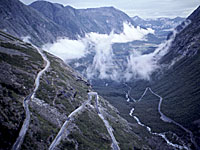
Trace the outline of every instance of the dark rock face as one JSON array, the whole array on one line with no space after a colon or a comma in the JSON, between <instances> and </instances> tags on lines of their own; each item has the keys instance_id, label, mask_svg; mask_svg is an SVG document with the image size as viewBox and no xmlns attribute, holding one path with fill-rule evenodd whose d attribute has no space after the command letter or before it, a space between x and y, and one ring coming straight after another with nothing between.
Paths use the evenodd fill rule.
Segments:
<instances>
[{"instance_id":1,"label":"dark rock face","mask_svg":"<svg viewBox=\"0 0 200 150\"><path fill-rule=\"evenodd\" d=\"M59 37L67 37L71 39L76 39L79 37L84 37L85 33L92 32L105 33L109 34L113 28L116 33L122 32L123 28L123 22L134 24L132 20L128 15L112 7L99 8L91 9L75 9L69 6L65 7L59 4L56 4L44 1L38 1L33 3L29 6L25 5L18 0L2 0L0 3L0 21L1 19L0 29L20 38L26 36L31 36L31 42L38 46L40 46L45 43L54 41Z\"/></svg>"},{"instance_id":2,"label":"dark rock face","mask_svg":"<svg viewBox=\"0 0 200 150\"><path fill-rule=\"evenodd\" d=\"M170 104L174 103L174 107L176 107L177 111L182 110L186 110L181 113L177 113L174 117L181 122L186 126L195 132L196 135L200 135L198 123L194 122L198 122L200 114L198 107L200 104L199 97L200 99L200 88L198 84L200 77L200 37L200 6L187 18L192 22L177 35L170 48L168 53L161 59L161 64L169 64L174 60L174 65L169 69L167 71L161 81L163 82L172 81L167 84L164 87L168 89L168 92L171 91L172 97L166 103L166 108L170 108ZM169 88L169 86L178 87L178 89ZM173 114L170 110L168 114ZM160 85L159 81L155 83L157 83ZM166 94L166 98L168 97ZM179 105L175 104L179 103ZM191 108L193 109L188 109Z\"/></svg>"},{"instance_id":3,"label":"dark rock face","mask_svg":"<svg viewBox=\"0 0 200 150\"><path fill-rule=\"evenodd\" d=\"M39 45L43 44L47 42L51 42L55 41L58 36L63 37L61 36L66 36L70 38L75 38L74 34L69 30L66 30L52 21L45 17L37 11L30 7L25 5L17 0L3 0L1 1L0 2L0 21L1 19L0 29L5 31L13 35L18 37L29 36L31 37L31 42L32 42L37 45Z\"/></svg>"},{"instance_id":4,"label":"dark rock face","mask_svg":"<svg viewBox=\"0 0 200 150\"><path fill-rule=\"evenodd\" d=\"M68 31L69 31L75 35L83 36L84 34L83 30L82 25L80 22L78 17L77 16L77 10L69 6L68 7L64 7L64 6L59 4L55 4L45 1L36 1L29 6L32 8L33 8L42 14L47 18L53 22L61 26Z\"/></svg>"},{"instance_id":5,"label":"dark rock face","mask_svg":"<svg viewBox=\"0 0 200 150\"><path fill-rule=\"evenodd\" d=\"M77 34L81 36L85 33L92 32L104 33L108 34L114 29L115 32L118 33L122 32L123 28L123 22L134 24L134 23L130 17L121 11L116 9L113 7L92 8L88 9L75 9L69 6L65 7L61 5L43 1L37 1L33 3L30 6L37 10L45 16L50 19L64 28L68 30L70 30L75 34Z\"/></svg>"},{"instance_id":6,"label":"dark rock face","mask_svg":"<svg viewBox=\"0 0 200 150\"><path fill-rule=\"evenodd\" d=\"M177 27L177 30L182 30L176 37L169 49L169 52L162 58L161 63L168 63L176 58L181 57L187 56L188 57L193 56L198 53L199 53L200 41L199 43L200 35L200 7L198 7L187 19L189 24L186 28L182 29L183 24Z\"/></svg>"},{"instance_id":7,"label":"dark rock face","mask_svg":"<svg viewBox=\"0 0 200 150\"><path fill-rule=\"evenodd\" d=\"M121 11L116 9L113 7L104 7L100 8L94 8L78 10L80 18L79 16L79 18L84 27L86 32L93 32L104 33L109 34L113 29L115 33L121 33L123 30L123 23L125 22L134 25L134 23L130 17Z\"/></svg>"}]
</instances>

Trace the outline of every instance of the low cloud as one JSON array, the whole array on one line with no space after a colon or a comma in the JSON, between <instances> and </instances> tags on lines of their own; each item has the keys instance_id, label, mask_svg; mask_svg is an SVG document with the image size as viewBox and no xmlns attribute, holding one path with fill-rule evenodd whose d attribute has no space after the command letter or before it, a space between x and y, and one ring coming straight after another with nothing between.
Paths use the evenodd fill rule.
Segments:
<instances>
[{"instance_id":1,"label":"low cloud","mask_svg":"<svg viewBox=\"0 0 200 150\"><path fill-rule=\"evenodd\" d=\"M150 76L151 76L153 72L161 68L160 64L158 64L158 62L168 51L171 45L171 44L175 37L178 31L174 30L172 36L171 34L171 38L163 43L160 44L155 50L155 51L149 54L141 54L141 52L136 50L133 50L133 51L127 59L127 65L124 76L124 79L127 81L131 79L141 79L150 80Z\"/></svg>"},{"instance_id":2,"label":"low cloud","mask_svg":"<svg viewBox=\"0 0 200 150\"><path fill-rule=\"evenodd\" d=\"M154 34L154 30L153 30L150 28L145 29L138 27L140 26L135 27L129 24L125 24L124 22L123 28L124 26L124 31L120 34L112 34L109 36L113 36L112 39L112 43L124 43L133 41L138 40L145 40L145 35L150 34L148 33Z\"/></svg>"},{"instance_id":3,"label":"low cloud","mask_svg":"<svg viewBox=\"0 0 200 150\"><path fill-rule=\"evenodd\" d=\"M155 60L153 56L155 55L151 54L147 54L143 55L139 52L136 51L132 53L128 59L127 67L125 72L124 76L127 81L133 78L136 79L141 79L150 80L150 76L155 70L159 68L156 61Z\"/></svg>"},{"instance_id":4,"label":"low cloud","mask_svg":"<svg viewBox=\"0 0 200 150\"><path fill-rule=\"evenodd\" d=\"M81 39L79 40L70 40L67 38L61 38L63 39L59 39L56 43L51 44L47 44L43 46L43 49L51 53L65 61L68 61L72 59L78 59L85 56L87 54L85 41Z\"/></svg>"},{"instance_id":5,"label":"low cloud","mask_svg":"<svg viewBox=\"0 0 200 150\"><path fill-rule=\"evenodd\" d=\"M90 79L95 78L106 79L110 79L118 81L123 80L129 80L132 78L149 79L150 74L157 68L156 64L153 59L153 55L142 55L139 51L133 50L133 53L130 54L124 62L120 62L124 64L120 64L115 58L113 53L112 44L117 43L124 43L131 42L137 40L145 40L146 35L150 33L154 35L154 32L151 28L145 29L139 27L135 27L129 24L124 23L124 31L120 34L116 34L112 32L108 35L109 34L88 33L85 37L78 40L60 39L54 44L47 44L43 46L43 49L55 55L68 62L68 61L85 57L90 53L95 53L91 64L87 64L87 69L83 73ZM123 67L119 67L122 65Z\"/></svg>"},{"instance_id":6,"label":"low cloud","mask_svg":"<svg viewBox=\"0 0 200 150\"><path fill-rule=\"evenodd\" d=\"M114 34L112 31L109 35L103 34L91 33L86 36L86 38L94 44L96 54L95 55L93 59L93 63L87 67L86 72L87 77L90 78L95 78L97 77L101 79L110 79L118 81L123 80L125 77L126 81L129 78L133 77L132 71L130 71L126 70L127 73L125 75L124 69L118 66L120 65L125 66L125 68L127 68L131 69L133 67L129 64L132 63L132 54L130 57L130 61L128 58L128 63L124 62L121 64L115 60L114 61L114 56L112 46L112 44L117 43L125 43L137 40L145 40L145 36L150 33L154 35L154 30L150 29L151 28L145 29L143 29L139 27L135 27L129 24L124 23L124 31L120 34ZM143 77L141 77L148 78L144 76L148 76L149 75L143 74ZM139 75L141 75L140 71L139 70ZM147 70L145 73L148 72Z\"/></svg>"}]
</instances>

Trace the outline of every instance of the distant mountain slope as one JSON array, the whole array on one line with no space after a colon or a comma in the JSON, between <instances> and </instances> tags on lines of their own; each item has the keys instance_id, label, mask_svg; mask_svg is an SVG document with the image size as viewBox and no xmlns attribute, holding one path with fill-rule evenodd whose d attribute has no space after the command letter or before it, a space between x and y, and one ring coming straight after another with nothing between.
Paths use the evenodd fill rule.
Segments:
<instances>
[{"instance_id":1,"label":"distant mountain slope","mask_svg":"<svg viewBox=\"0 0 200 150\"><path fill-rule=\"evenodd\" d=\"M0 19L1 23L0 25L0 29L5 31L11 34L21 38L27 36L31 37L31 42L36 45L41 46L42 44L55 41L59 37L67 37L70 39L76 39L85 35L85 33L92 32L105 33L109 34L113 30L117 33L123 32L123 22L134 24L133 20L127 15L121 11L116 9L112 7L96 8L92 9L75 9L69 6L65 7L59 4L52 3L44 1L37 1L28 6L25 5L18 0L2 0L0 3Z\"/></svg>"},{"instance_id":2,"label":"distant mountain slope","mask_svg":"<svg viewBox=\"0 0 200 150\"><path fill-rule=\"evenodd\" d=\"M65 29L71 32L75 35L84 36L84 33L83 26L80 22L78 17L77 16L77 10L69 6L65 7L62 5L45 1L35 1L37 2L33 2L30 6L42 14L47 18L51 20L57 24L61 26Z\"/></svg>"},{"instance_id":3,"label":"distant mountain slope","mask_svg":"<svg viewBox=\"0 0 200 150\"><path fill-rule=\"evenodd\" d=\"M200 111L199 107L200 105L200 88L199 84L200 78L200 6L188 18L191 22L184 30L177 35L170 48L168 53L161 59L161 64L168 64L173 63L174 65L167 70L162 79L155 83L155 88L162 88L162 94L165 95L166 101L164 102L165 112L192 130L200 137L199 127ZM176 110L175 112L172 110Z\"/></svg>"},{"instance_id":4,"label":"distant mountain slope","mask_svg":"<svg viewBox=\"0 0 200 150\"><path fill-rule=\"evenodd\" d=\"M191 131L192 131L195 137L195 141L199 145L197 146L192 145L192 149L199 149L200 147L199 143L200 139L200 108L199 110L200 102L200 85L199 87L200 79L200 6L187 18L192 22L188 26L179 33L177 35L175 39L172 43L169 49L167 54L160 60L160 64L166 66L165 71L158 76L160 77L155 79L147 86L151 86L154 91L163 97L163 103L161 109L165 115L173 119ZM158 101L157 99L152 99L148 94L145 98L146 102L135 104L136 109L138 107L143 108L136 111L138 115L142 120L145 124L149 125L154 122L148 121L144 118L152 116L144 116L144 111L148 109L152 108L152 104L157 105ZM132 84L133 89L131 95L139 96L145 89L148 84L140 84L136 85ZM149 112L147 113L152 113L156 107ZM155 125L153 128L155 129L159 127ZM179 29L183 27L179 26L176 28ZM148 102L151 101L151 103Z\"/></svg>"},{"instance_id":5,"label":"distant mountain slope","mask_svg":"<svg viewBox=\"0 0 200 150\"><path fill-rule=\"evenodd\" d=\"M171 29L177 26L183 21L184 21L184 18L178 17L172 19L170 18L163 18L165 17L154 19L143 19L138 16L134 16L136 17L132 17L132 18L136 25L143 26L143 27L147 27L155 29L159 30L157 29L164 30Z\"/></svg>"},{"instance_id":6,"label":"distant mountain slope","mask_svg":"<svg viewBox=\"0 0 200 150\"><path fill-rule=\"evenodd\" d=\"M69 29L78 34L81 35L85 32L87 33L90 32L106 33L108 34L113 30L117 33L119 33L123 31L123 22L134 24L134 23L130 17L123 12L114 8L114 7L91 8L87 9L75 9L69 6L64 7L64 6L54 3L52 3L44 1L35 1L37 2L33 2L30 6L34 8L43 14L43 15L52 20L56 23L67 29Z\"/></svg>"},{"instance_id":7,"label":"distant mountain slope","mask_svg":"<svg viewBox=\"0 0 200 150\"><path fill-rule=\"evenodd\" d=\"M28 6L24 5L24 4L17 0L1 0L0 3L0 19L1 23L0 25L0 29L18 37L30 36L31 38L31 42L32 42L37 45L39 45L43 44L47 42L53 42L59 36L67 36L71 38L75 38L75 36L70 30L66 30L49 19L46 18L41 14L32 8Z\"/></svg>"},{"instance_id":8,"label":"distant mountain slope","mask_svg":"<svg viewBox=\"0 0 200 150\"><path fill-rule=\"evenodd\" d=\"M155 30L155 35L161 38L165 38L169 33L170 32L177 26L182 23L185 19L186 18L177 17L172 19L170 18L165 18L149 19L143 19L138 16L136 16L132 18L135 24L135 25L140 26L146 28L153 28L151 29Z\"/></svg>"}]
</instances>

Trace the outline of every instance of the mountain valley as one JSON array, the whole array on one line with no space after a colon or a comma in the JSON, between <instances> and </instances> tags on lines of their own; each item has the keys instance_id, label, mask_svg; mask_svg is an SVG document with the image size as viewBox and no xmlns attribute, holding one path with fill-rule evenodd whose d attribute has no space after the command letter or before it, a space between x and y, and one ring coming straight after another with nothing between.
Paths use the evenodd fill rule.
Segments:
<instances>
[{"instance_id":1,"label":"mountain valley","mask_svg":"<svg viewBox=\"0 0 200 150\"><path fill-rule=\"evenodd\" d=\"M200 76L200 6L190 15L186 18L177 17L173 19L168 18L144 19L137 16L130 17L122 11L113 7L106 7L82 9L76 9L72 7L45 1L36 1L28 6L17 0L2 0L0 4L0 83L0 118L1 122L0 133L0 150L17 150L21 149L36 150L46 149L53 150L121 150L200 150L200 88L199 84ZM75 53L68 53L71 49ZM73 55L68 57L63 55Z\"/></svg>"}]
</instances>

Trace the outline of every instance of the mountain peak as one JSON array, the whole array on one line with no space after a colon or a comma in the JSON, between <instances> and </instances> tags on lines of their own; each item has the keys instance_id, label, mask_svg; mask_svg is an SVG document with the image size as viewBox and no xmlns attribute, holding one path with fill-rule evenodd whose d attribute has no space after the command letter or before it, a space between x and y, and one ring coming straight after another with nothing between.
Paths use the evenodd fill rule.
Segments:
<instances>
[{"instance_id":1,"label":"mountain peak","mask_svg":"<svg viewBox=\"0 0 200 150\"><path fill-rule=\"evenodd\" d=\"M70 6L66 6L63 8L58 9L52 4L50 5L48 1L48 6L40 4L40 3L44 3L42 2L36 2L29 5L41 13L46 17L50 19L54 22L61 26L69 31L71 31L75 34L77 34L84 37L85 33L92 32L96 32L106 34L104 33L108 34L113 30L117 33L121 33L123 30L123 22L128 22L132 24L134 24L133 20L126 14L123 12L117 9L112 6L106 7L93 8L81 9L77 9Z\"/></svg>"},{"instance_id":2,"label":"mountain peak","mask_svg":"<svg viewBox=\"0 0 200 150\"><path fill-rule=\"evenodd\" d=\"M73 6L68 5L66 6L64 7L66 8L75 10L74 9L76 8L71 7Z\"/></svg>"},{"instance_id":3,"label":"mountain peak","mask_svg":"<svg viewBox=\"0 0 200 150\"><path fill-rule=\"evenodd\" d=\"M138 16L135 16L131 18L135 19L142 19L142 18Z\"/></svg>"},{"instance_id":4,"label":"mountain peak","mask_svg":"<svg viewBox=\"0 0 200 150\"><path fill-rule=\"evenodd\" d=\"M43 0L40 0L36 1L30 4L30 6L38 6L36 7L45 5L46 7L51 6L52 7L53 6L60 9L64 8L65 7L61 4L57 3L53 3Z\"/></svg>"}]
</instances>

